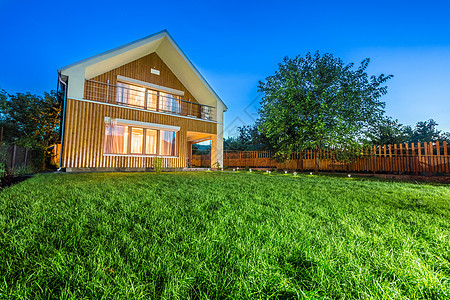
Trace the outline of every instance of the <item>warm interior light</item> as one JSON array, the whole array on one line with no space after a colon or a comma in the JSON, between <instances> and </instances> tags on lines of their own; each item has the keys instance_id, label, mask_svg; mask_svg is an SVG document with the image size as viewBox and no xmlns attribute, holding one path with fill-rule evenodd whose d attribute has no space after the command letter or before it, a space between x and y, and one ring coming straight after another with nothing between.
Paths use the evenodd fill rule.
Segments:
<instances>
[{"instance_id":1,"label":"warm interior light","mask_svg":"<svg viewBox=\"0 0 450 300\"><path fill-rule=\"evenodd\" d=\"M132 133L131 140L131 153L142 153L143 151L143 128L134 128L133 126L132 130L131 135Z\"/></svg>"},{"instance_id":2,"label":"warm interior light","mask_svg":"<svg viewBox=\"0 0 450 300\"><path fill-rule=\"evenodd\" d=\"M146 132L146 149L145 147L146 154L156 154L157 134L157 130L147 129Z\"/></svg>"}]
</instances>

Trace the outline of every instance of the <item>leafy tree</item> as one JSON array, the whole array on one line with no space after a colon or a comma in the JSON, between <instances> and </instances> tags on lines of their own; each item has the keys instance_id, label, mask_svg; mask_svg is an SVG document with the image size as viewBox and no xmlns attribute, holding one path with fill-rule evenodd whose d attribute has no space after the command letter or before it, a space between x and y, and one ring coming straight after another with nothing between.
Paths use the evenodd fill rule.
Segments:
<instances>
[{"instance_id":1,"label":"leafy tree","mask_svg":"<svg viewBox=\"0 0 450 300\"><path fill-rule=\"evenodd\" d=\"M366 69L370 60L366 58L356 70L353 63L346 64L340 59L328 53L321 55L317 51L315 54L307 53L304 57L298 56L293 59L286 57L279 67L275 74L266 78L265 82L259 82L259 91L264 92L260 110L259 128L267 138L279 158L287 159L292 152L301 151L305 149L313 149L317 151L321 148L330 147L342 149L356 149L364 137L364 131L380 121L384 112L384 103L378 99L387 92L387 87L382 85L393 75L367 76ZM318 159L315 166L318 171Z\"/></svg>"},{"instance_id":2,"label":"leafy tree","mask_svg":"<svg viewBox=\"0 0 450 300\"><path fill-rule=\"evenodd\" d=\"M200 155L209 154L211 149L210 146L211 145L196 144L192 144L192 153L195 154Z\"/></svg>"},{"instance_id":3,"label":"leafy tree","mask_svg":"<svg viewBox=\"0 0 450 300\"><path fill-rule=\"evenodd\" d=\"M236 137L227 137L229 138L224 138L223 144L224 146L224 150L236 150L245 151L245 145L243 145L241 141Z\"/></svg>"},{"instance_id":4,"label":"leafy tree","mask_svg":"<svg viewBox=\"0 0 450 300\"><path fill-rule=\"evenodd\" d=\"M435 120L431 119L427 121L421 121L417 123L408 141L413 143L422 142L432 142L446 140L448 139L448 133L444 133L436 128L438 124Z\"/></svg>"},{"instance_id":5,"label":"leafy tree","mask_svg":"<svg viewBox=\"0 0 450 300\"><path fill-rule=\"evenodd\" d=\"M448 141L446 142L450 143L450 132L443 132L441 135L441 140L444 141Z\"/></svg>"},{"instance_id":6,"label":"leafy tree","mask_svg":"<svg viewBox=\"0 0 450 300\"><path fill-rule=\"evenodd\" d=\"M55 91L48 93L44 93L44 96L35 95L28 93L18 93L14 95L10 95L3 91L0 94L0 110L1 116L0 125L4 127L4 141L28 148L45 151L52 145L58 142L59 130L60 104L57 99Z\"/></svg>"},{"instance_id":7,"label":"leafy tree","mask_svg":"<svg viewBox=\"0 0 450 300\"><path fill-rule=\"evenodd\" d=\"M395 144L406 143L412 134L412 130L410 126L405 126L401 124L395 118L395 120L389 117L382 120L377 124L368 130L367 135L369 139L371 144L381 145L390 144Z\"/></svg>"},{"instance_id":8,"label":"leafy tree","mask_svg":"<svg viewBox=\"0 0 450 300\"><path fill-rule=\"evenodd\" d=\"M265 137L258 129L257 124L252 124L254 125L250 125L239 127L238 128L239 133L237 137L229 137L224 140L224 150L236 150L247 151L262 150L267 149L267 142Z\"/></svg>"},{"instance_id":9,"label":"leafy tree","mask_svg":"<svg viewBox=\"0 0 450 300\"><path fill-rule=\"evenodd\" d=\"M16 123L13 122L6 117L8 116L4 114L3 111L0 111L0 127L3 128L3 133L2 142L10 144L9 143L13 142L14 138L13 137L17 134L18 130ZM8 94L2 89L0 89L0 103L2 103L6 102L8 98Z\"/></svg>"}]
</instances>

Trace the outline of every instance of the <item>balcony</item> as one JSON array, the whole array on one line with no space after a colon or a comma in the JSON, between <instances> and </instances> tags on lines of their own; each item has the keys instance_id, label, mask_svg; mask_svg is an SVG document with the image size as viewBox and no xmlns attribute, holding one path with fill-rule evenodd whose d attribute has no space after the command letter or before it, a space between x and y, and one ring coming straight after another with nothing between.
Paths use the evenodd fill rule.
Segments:
<instances>
[{"instance_id":1,"label":"balcony","mask_svg":"<svg viewBox=\"0 0 450 300\"><path fill-rule=\"evenodd\" d=\"M107 83L90 80L85 80L85 93L84 98L89 100L142 109L150 111L159 112L209 121L216 121L215 107L200 104L184 100L179 96L138 86L131 86L127 84L122 84L114 85Z\"/></svg>"}]
</instances>

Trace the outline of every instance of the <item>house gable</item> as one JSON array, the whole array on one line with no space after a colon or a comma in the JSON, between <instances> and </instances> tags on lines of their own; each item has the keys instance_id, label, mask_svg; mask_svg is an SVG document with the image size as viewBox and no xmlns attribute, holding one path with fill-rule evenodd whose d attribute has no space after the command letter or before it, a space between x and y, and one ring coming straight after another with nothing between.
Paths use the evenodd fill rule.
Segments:
<instances>
[{"instance_id":1,"label":"house gable","mask_svg":"<svg viewBox=\"0 0 450 300\"><path fill-rule=\"evenodd\" d=\"M81 61L57 70L62 77L69 77L68 98L82 98L84 93L84 84L86 79L91 79L98 76L137 60L155 52L160 58L189 92L198 103L218 107L226 111L227 107L184 53L175 42L167 31L164 30L158 33Z\"/></svg>"},{"instance_id":2,"label":"house gable","mask_svg":"<svg viewBox=\"0 0 450 300\"><path fill-rule=\"evenodd\" d=\"M117 77L122 76L165 87L185 92L182 98L189 101L199 103L190 92L173 73L171 70L155 52L133 61L90 79L92 80L106 83L108 82L113 85L117 85ZM152 73L151 69L159 71L159 75Z\"/></svg>"}]
</instances>

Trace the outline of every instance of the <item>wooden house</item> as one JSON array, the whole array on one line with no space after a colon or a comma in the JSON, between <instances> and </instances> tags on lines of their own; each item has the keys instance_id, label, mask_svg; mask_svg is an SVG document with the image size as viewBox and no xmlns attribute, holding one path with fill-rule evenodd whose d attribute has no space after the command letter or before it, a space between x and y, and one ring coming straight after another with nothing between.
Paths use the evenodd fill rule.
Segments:
<instances>
[{"instance_id":1,"label":"wooden house","mask_svg":"<svg viewBox=\"0 0 450 300\"><path fill-rule=\"evenodd\" d=\"M60 167L70 171L117 171L128 170L145 171L153 168L156 157L160 157L164 168L181 169L191 166L192 144L211 140L211 166L223 165L223 114L228 108L176 43L167 31L162 31L152 35L67 66L58 70L60 94L64 95L63 108Z\"/></svg>"}]
</instances>

